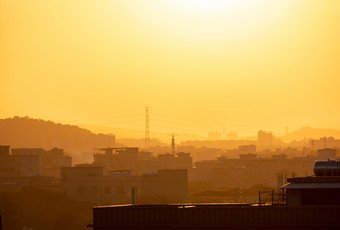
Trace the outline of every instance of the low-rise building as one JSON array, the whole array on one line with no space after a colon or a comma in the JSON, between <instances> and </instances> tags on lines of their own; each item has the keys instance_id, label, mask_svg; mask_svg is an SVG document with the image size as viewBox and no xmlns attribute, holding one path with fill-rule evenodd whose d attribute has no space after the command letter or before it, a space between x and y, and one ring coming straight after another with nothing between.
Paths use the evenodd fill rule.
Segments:
<instances>
[{"instance_id":1,"label":"low-rise building","mask_svg":"<svg viewBox=\"0 0 340 230\"><path fill-rule=\"evenodd\" d=\"M60 178L61 173L60 171L61 167L71 167L72 165L72 157L64 154L64 149L54 148L49 150L45 151L39 155L39 166L41 175L46 176L57 178Z\"/></svg>"},{"instance_id":2,"label":"low-rise building","mask_svg":"<svg viewBox=\"0 0 340 230\"><path fill-rule=\"evenodd\" d=\"M17 178L22 177L36 176L39 175L39 155L35 154L31 154L30 152L15 152L15 154L10 154L9 150L10 146L0 146L1 151L0 158L0 181L5 182L12 182L17 180Z\"/></svg>"},{"instance_id":3,"label":"low-rise building","mask_svg":"<svg viewBox=\"0 0 340 230\"><path fill-rule=\"evenodd\" d=\"M49 177L60 178L60 167L72 167L72 157L65 155L63 150L55 147L49 150L45 150L41 148L12 148L11 151L13 157L20 157L26 156L26 158L30 156L30 157L34 157L38 158L38 172L34 175L40 175ZM23 162L26 166L25 162Z\"/></svg>"},{"instance_id":4,"label":"low-rise building","mask_svg":"<svg viewBox=\"0 0 340 230\"><path fill-rule=\"evenodd\" d=\"M134 176L128 171L123 170L112 172L108 175L104 175L103 171L103 167L91 166L81 166L77 167L66 167L61 169L61 189L62 193L71 198L76 200L89 201L98 204L114 204L131 203L132 189L135 191L135 202L184 202L187 197L187 170L159 170L155 172L147 173L141 176Z\"/></svg>"},{"instance_id":5,"label":"low-rise building","mask_svg":"<svg viewBox=\"0 0 340 230\"><path fill-rule=\"evenodd\" d=\"M172 154L168 153L164 154L159 154L156 158L152 153L139 151L139 149L135 147L123 147L119 148L109 148L95 149L94 155L94 160L93 164L97 166L102 166L104 170L104 175L109 175L110 172L120 170L126 170L131 171L131 174L135 176L141 176L146 172L155 171L161 169L188 169L192 168L192 158L189 153L180 152L176 154Z\"/></svg>"}]
</instances>

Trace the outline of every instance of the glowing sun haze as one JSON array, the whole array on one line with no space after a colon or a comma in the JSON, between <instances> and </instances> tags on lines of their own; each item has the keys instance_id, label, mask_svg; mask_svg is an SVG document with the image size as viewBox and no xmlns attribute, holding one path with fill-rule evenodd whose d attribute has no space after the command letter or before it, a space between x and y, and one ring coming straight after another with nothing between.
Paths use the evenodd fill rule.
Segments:
<instances>
[{"instance_id":1,"label":"glowing sun haze","mask_svg":"<svg viewBox=\"0 0 340 230\"><path fill-rule=\"evenodd\" d=\"M183 8L188 12L185 13L192 14L197 13L201 14L214 13L223 13L223 11L229 10L233 10L240 7L244 6L248 3L249 4L252 2L249 0L196 0L175 0L173 1L167 1L167 4L172 5L176 8L179 8L180 11L182 7Z\"/></svg>"},{"instance_id":2,"label":"glowing sun haze","mask_svg":"<svg viewBox=\"0 0 340 230\"><path fill-rule=\"evenodd\" d=\"M288 125L291 131L306 125L340 129L339 111L340 53L340 1L336 0L223 0L155 0L75 1L13 0L0 2L0 78L1 82L0 101L0 118L15 116L27 116L74 124L81 123L104 125L124 128L143 129L146 105L150 110L150 131L201 133L219 129L235 130L244 135L253 135L260 129L271 130L280 135Z\"/></svg>"}]
</instances>

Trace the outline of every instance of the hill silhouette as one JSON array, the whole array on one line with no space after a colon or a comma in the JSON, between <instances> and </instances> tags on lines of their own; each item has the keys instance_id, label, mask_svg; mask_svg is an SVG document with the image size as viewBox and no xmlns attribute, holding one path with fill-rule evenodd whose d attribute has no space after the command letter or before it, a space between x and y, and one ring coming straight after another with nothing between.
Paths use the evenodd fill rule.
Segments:
<instances>
[{"instance_id":1,"label":"hill silhouette","mask_svg":"<svg viewBox=\"0 0 340 230\"><path fill-rule=\"evenodd\" d=\"M35 119L27 117L12 117L14 118L0 119L0 145L9 145L13 148L42 148L49 149L54 147L63 148L68 153L74 157L75 162L87 161L90 159L80 159L83 158L87 158L92 157L93 148L108 147L113 147L115 144L115 136L113 135L95 134L88 130L76 126L57 123L40 119Z\"/></svg>"},{"instance_id":2,"label":"hill silhouette","mask_svg":"<svg viewBox=\"0 0 340 230\"><path fill-rule=\"evenodd\" d=\"M340 138L340 130L332 129L322 129L305 126L298 130L288 134L282 138L286 141L298 140L309 139L318 139L324 137L329 137L331 136L338 139Z\"/></svg>"}]
</instances>

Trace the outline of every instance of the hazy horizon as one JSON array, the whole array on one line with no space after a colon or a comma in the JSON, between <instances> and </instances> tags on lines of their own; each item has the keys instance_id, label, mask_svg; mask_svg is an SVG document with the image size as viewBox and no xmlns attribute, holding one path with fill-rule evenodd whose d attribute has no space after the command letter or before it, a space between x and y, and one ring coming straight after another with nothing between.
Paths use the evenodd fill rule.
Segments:
<instances>
[{"instance_id":1,"label":"hazy horizon","mask_svg":"<svg viewBox=\"0 0 340 230\"><path fill-rule=\"evenodd\" d=\"M329 128L317 128L308 126L304 126L296 130L291 130L283 135L279 135L271 130L266 130L260 129L250 135L243 135L235 130L231 131L237 136L234 139L229 136L229 130L218 130L210 130L210 132L201 134L178 132L179 133L165 132L150 131L150 138L157 142L157 140L162 142L165 144L170 145L170 139L174 134L177 144L181 144L181 142L192 141L207 141L230 140L256 140L258 137L258 132L261 131L272 133L275 138L282 139L283 142L287 144L292 140L299 141L327 137L340 138L340 130ZM72 124L36 118L26 116L24 117L16 116L10 118L0 119L3 122L17 119L23 121L27 120L37 121L41 121L41 124L48 122L52 122L52 124L66 126L71 125L91 132L96 135L100 134L109 135L115 135L116 139L134 139L136 140L145 138L145 129L130 129L117 127L83 124ZM16 125L12 127L9 122L3 129L4 132L18 132L20 127ZM208 137L211 133L212 137ZM26 123L22 123L23 126ZM39 123L35 123L36 126Z\"/></svg>"}]
</instances>

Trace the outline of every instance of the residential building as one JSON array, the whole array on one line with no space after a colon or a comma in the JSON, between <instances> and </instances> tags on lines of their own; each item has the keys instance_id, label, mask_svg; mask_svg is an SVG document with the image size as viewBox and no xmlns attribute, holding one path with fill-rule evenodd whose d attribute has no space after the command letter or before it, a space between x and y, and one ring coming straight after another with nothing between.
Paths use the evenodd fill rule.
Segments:
<instances>
[{"instance_id":1,"label":"residential building","mask_svg":"<svg viewBox=\"0 0 340 230\"><path fill-rule=\"evenodd\" d=\"M61 190L63 194L73 199L92 202L98 204L117 204L130 203L132 199L132 189L135 189L135 198L136 202L185 202L187 195L187 170L160 170L153 172L147 173L141 176L133 176L129 171L119 170L121 171L112 172L108 175L104 175L103 171L103 167L91 166L80 166L76 167L66 167L61 169Z\"/></svg>"}]
</instances>

